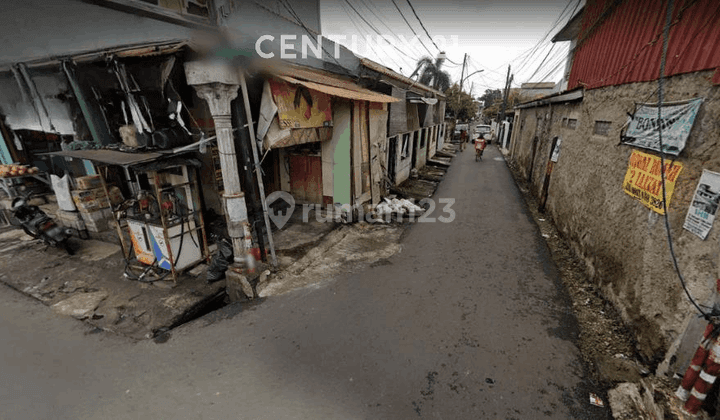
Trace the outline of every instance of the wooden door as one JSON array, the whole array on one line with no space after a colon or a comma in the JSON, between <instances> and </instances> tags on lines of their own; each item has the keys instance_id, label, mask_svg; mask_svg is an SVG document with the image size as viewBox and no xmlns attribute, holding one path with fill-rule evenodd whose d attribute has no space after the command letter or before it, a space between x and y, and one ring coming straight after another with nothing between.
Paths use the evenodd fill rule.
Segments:
<instances>
[{"instance_id":1,"label":"wooden door","mask_svg":"<svg viewBox=\"0 0 720 420\"><path fill-rule=\"evenodd\" d=\"M322 194L322 161L320 156L290 155L290 192L298 203L312 203L322 205L323 201Z\"/></svg>"}]
</instances>

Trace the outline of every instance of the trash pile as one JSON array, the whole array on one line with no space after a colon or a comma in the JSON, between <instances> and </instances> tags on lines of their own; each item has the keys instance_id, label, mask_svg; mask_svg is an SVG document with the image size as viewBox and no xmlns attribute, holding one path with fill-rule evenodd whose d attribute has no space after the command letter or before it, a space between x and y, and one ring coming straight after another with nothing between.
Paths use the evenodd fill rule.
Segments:
<instances>
[{"instance_id":1,"label":"trash pile","mask_svg":"<svg viewBox=\"0 0 720 420\"><path fill-rule=\"evenodd\" d=\"M382 202L375 207L374 211L376 215L384 220L389 220L394 215L398 220L406 215L411 216L422 214L425 210L425 209L415 204L411 201L406 199L400 199L394 198L390 199L386 197L383 202Z\"/></svg>"}]
</instances>

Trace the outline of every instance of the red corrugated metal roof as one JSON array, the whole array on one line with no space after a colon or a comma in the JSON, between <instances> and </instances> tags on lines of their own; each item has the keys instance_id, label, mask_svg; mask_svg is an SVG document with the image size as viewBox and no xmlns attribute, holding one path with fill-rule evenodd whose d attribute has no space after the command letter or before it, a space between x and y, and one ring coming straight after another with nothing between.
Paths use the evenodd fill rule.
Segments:
<instances>
[{"instance_id":1,"label":"red corrugated metal roof","mask_svg":"<svg viewBox=\"0 0 720 420\"><path fill-rule=\"evenodd\" d=\"M667 1L660 3L656 0L587 0L569 81L569 88L583 86L588 89L628 83L656 80L659 76L663 32ZM666 68L666 76L716 68L720 66L720 0L679 0L674 2L673 23L670 29Z\"/></svg>"}]
</instances>

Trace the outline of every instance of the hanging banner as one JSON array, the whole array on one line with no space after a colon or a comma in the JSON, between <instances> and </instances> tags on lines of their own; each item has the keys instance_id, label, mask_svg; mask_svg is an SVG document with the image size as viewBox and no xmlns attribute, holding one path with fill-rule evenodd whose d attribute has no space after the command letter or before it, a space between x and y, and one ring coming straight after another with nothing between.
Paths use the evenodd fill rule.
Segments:
<instances>
[{"instance_id":1,"label":"hanging banner","mask_svg":"<svg viewBox=\"0 0 720 420\"><path fill-rule=\"evenodd\" d=\"M648 154L635 150L630 157L628 168L623 184L623 190L629 195L643 203L645 206L662 215L664 211L662 200L661 157ZM682 163L672 161L665 159L665 183L667 206L669 208L672 195L676 180L683 167Z\"/></svg>"},{"instance_id":2,"label":"hanging banner","mask_svg":"<svg viewBox=\"0 0 720 420\"><path fill-rule=\"evenodd\" d=\"M703 97L686 101L663 104L662 109L662 121L658 123L658 104L636 104L635 112L622 139L623 144L654 150L660 152L659 129L662 128L663 149L666 154L678 155L684 148L698 111L703 101Z\"/></svg>"},{"instance_id":3,"label":"hanging banner","mask_svg":"<svg viewBox=\"0 0 720 420\"><path fill-rule=\"evenodd\" d=\"M707 236L713 224L720 200L720 173L704 170L696 189L694 197L690 207L689 207L683 227L704 240Z\"/></svg>"},{"instance_id":4,"label":"hanging banner","mask_svg":"<svg viewBox=\"0 0 720 420\"><path fill-rule=\"evenodd\" d=\"M273 78L269 78L269 83L273 98L278 109L278 113L279 125L281 129L294 128L304 128L332 126L331 99L330 95L325 93L310 89L302 85L297 85Z\"/></svg>"}]
</instances>

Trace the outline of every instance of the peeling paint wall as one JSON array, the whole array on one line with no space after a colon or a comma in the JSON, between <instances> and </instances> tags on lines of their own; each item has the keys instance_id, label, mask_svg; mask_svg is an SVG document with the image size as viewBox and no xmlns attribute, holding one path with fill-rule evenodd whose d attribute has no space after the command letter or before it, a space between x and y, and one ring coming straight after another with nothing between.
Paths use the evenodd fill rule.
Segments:
<instances>
[{"instance_id":1,"label":"peeling paint wall","mask_svg":"<svg viewBox=\"0 0 720 420\"><path fill-rule=\"evenodd\" d=\"M682 289L671 262L663 219L624 192L622 186L632 148L619 144L620 130L636 102L657 102L657 82L645 82L585 91L583 102L555 105L520 110L512 147L512 159L525 177L530 177L534 195L541 193L552 137L559 136L562 140L559 160L553 169L548 188L547 211L561 232L584 259L590 276L616 306L637 337L639 350L648 361L656 362L664 358L669 345L681 335L695 312ZM666 78L665 100L669 102L698 97L707 98L698 114L686 146L678 160L685 166L678 178L668 211L673 240L680 267L691 292L701 304L707 303L718 275L720 227L714 226L705 242L682 228L690 203L703 168L720 172L720 103L717 99L720 87L711 85L712 70ZM608 136L593 134L594 123L599 120L612 122ZM577 120L575 130L567 126L569 119ZM533 141L536 137L535 158L533 162Z\"/></svg>"},{"instance_id":2,"label":"peeling paint wall","mask_svg":"<svg viewBox=\"0 0 720 420\"><path fill-rule=\"evenodd\" d=\"M72 111L68 103L57 98L59 94L73 95L64 75L57 71L51 71L30 69L29 73L47 110L53 125L60 134L67 135L74 134ZM10 73L5 73L0 78L0 114L6 116L6 124L11 130L24 129L51 132L50 124L42 117L41 121L33 108L31 96L25 100L15 79Z\"/></svg>"}]
</instances>

